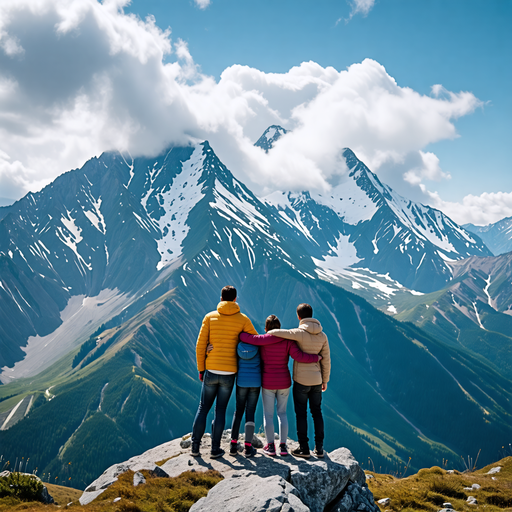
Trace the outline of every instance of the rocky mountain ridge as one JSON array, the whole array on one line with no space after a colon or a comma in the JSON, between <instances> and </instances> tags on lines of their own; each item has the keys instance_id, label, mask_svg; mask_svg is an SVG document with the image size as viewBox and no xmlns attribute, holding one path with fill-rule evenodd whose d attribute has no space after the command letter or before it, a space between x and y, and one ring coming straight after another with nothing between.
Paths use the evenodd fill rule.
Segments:
<instances>
[{"instance_id":1,"label":"rocky mountain ridge","mask_svg":"<svg viewBox=\"0 0 512 512\"><path fill-rule=\"evenodd\" d=\"M452 344L461 345L483 356L498 368L508 378L512 378L512 252L494 257L473 257L451 263L454 278L443 290L421 296L398 305L397 318L406 321L412 321L438 338Z\"/></svg>"},{"instance_id":2,"label":"rocky mountain ridge","mask_svg":"<svg viewBox=\"0 0 512 512\"><path fill-rule=\"evenodd\" d=\"M473 224L467 224L463 225L464 229L480 237L491 251L496 256L512 251L512 217L507 217L496 222L485 226L477 226Z\"/></svg>"}]
</instances>

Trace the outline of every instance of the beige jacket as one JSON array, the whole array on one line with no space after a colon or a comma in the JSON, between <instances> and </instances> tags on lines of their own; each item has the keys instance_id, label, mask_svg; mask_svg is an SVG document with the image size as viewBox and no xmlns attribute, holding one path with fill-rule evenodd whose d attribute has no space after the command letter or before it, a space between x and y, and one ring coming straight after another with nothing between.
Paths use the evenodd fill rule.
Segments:
<instances>
[{"instance_id":1,"label":"beige jacket","mask_svg":"<svg viewBox=\"0 0 512 512\"><path fill-rule=\"evenodd\" d=\"M293 367L293 380L298 383L307 386L318 385L329 381L331 365L330 356L330 351L327 336L322 330L322 326L318 320L311 318L301 319L298 328L288 330L280 329L275 329L268 332L268 334L287 339L295 340L302 351L309 354L321 354L322 360L316 363L300 363L294 360Z\"/></svg>"}]
</instances>

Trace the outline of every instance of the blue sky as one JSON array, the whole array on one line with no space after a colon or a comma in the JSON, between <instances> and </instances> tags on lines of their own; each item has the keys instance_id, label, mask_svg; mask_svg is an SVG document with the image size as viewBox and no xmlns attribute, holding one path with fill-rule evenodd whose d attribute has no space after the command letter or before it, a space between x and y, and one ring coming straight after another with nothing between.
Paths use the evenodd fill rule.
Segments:
<instances>
[{"instance_id":1,"label":"blue sky","mask_svg":"<svg viewBox=\"0 0 512 512\"><path fill-rule=\"evenodd\" d=\"M512 215L511 137L512 133L512 30L512 2L507 0L447 0L443 1L367 0L348 1L133 0L106 0L102 4L92 0L41 0L36 7L30 0L7 0L0 5L0 197L16 199L30 190L38 190L57 176L105 150L124 149L136 154L158 152L167 144L207 138L227 166L261 196L276 189L326 188L333 177L345 173L338 155L341 147L350 146L382 180L405 196L443 210L457 221L484 224ZM293 132L270 156L262 156L251 147L255 139L271 123L280 123Z\"/></svg>"}]
</instances>

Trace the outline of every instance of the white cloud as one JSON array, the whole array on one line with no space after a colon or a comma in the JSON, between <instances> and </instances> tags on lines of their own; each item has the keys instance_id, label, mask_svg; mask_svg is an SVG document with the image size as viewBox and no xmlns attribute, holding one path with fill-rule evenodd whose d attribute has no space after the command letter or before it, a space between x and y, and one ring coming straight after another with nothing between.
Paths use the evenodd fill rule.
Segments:
<instances>
[{"instance_id":1,"label":"white cloud","mask_svg":"<svg viewBox=\"0 0 512 512\"><path fill-rule=\"evenodd\" d=\"M472 195L468 195L463 198L462 203L445 201L435 192L428 192L425 188L425 193L430 197L432 205L441 210L459 224L471 223L477 225L485 225L496 222L504 218L512 216L512 193L496 192L498 193L484 193L479 196Z\"/></svg>"},{"instance_id":2,"label":"white cloud","mask_svg":"<svg viewBox=\"0 0 512 512\"><path fill-rule=\"evenodd\" d=\"M356 14L360 14L364 17L366 17L374 6L376 0L351 0L347 3L349 3L351 7L351 11L347 19L339 18L336 22L337 26L343 19L347 24Z\"/></svg>"},{"instance_id":3,"label":"white cloud","mask_svg":"<svg viewBox=\"0 0 512 512\"><path fill-rule=\"evenodd\" d=\"M356 14L360 13L364 16L367 16L370 11L373 7L375 3L375 0L352 0L351 4L352 8L351 17Z\"/></svg>"},{"instance_id":4,"label":"white cloud","mask_svg":"<svg viewBox=\"0 0 512 512\"><path fill-rule=\"evenodd\" d=\"M223 162L259 194L278 189L301 190L305 188L327 189L342 178L347 169L339 154L344 147L350 147L372 170L386 173L391 183L405 178L420 193L426 182L448 178L435 154L422 151L429 143L457 137L454 121L482 104L471 92L454 93L434 85L431 97L399 85L377 61L367 59L342 71L307 61L285 73L267 73L238 64L225 69L219 81L201 74L184 41L172 41L170 31L160 31L152 17L143 20L122 11L128 0L111 0L100 3L93 0L5 0L0 3L0 149L10 155L1 161L1 178L17 196L46 184L63 172L82 165L88 158L110 149L129 150L133 155L157 153L169 144L208 139ZM291 131L267 154L252 144L270 124L280 124ZM355 4L362 14L373 7L373 1Z\"/></svg>"},{"instance_id":5,"label":"white cloud","mask_svg":"<svg viewBox=\"0 0 512 512\"><path fill-rule=\"evenodd\" d=\"M452 176L443 172L440 166L439 158L433 153L429 152L425 153L421 149L418 153L420 159L420 165L411 168L403 174L405 181L413 185L419 185L426 179L432 181L439 181L442 179L448 179Z\"/></svg>"},{"instance_id":6,"label":"white cloud","mask_svg":"<svg viewBox=\"0 0 512 512\"><path fill-rule=\"evenodd\" d=\"M197 6L201 9L205 9L211 4L211 0L194 0Z\"/></svg>"}]
</instances>

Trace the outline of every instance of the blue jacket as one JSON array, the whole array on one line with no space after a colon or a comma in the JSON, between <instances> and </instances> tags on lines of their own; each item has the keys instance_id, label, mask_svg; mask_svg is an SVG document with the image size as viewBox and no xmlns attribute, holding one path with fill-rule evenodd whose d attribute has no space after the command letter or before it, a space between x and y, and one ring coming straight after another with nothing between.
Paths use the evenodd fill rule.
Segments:
<instances>
[{"instance_id":1,"label":"blue jacket","mask_svg":"<svg viewBox=\"0 0 512 512\"><path fill-rule=\"evenodd\" d=\"M258 347L250 344L240 342L237 348L238 362L237 385L241 387L261 387L261 360Z\"/></svg>"}]
</instances>

